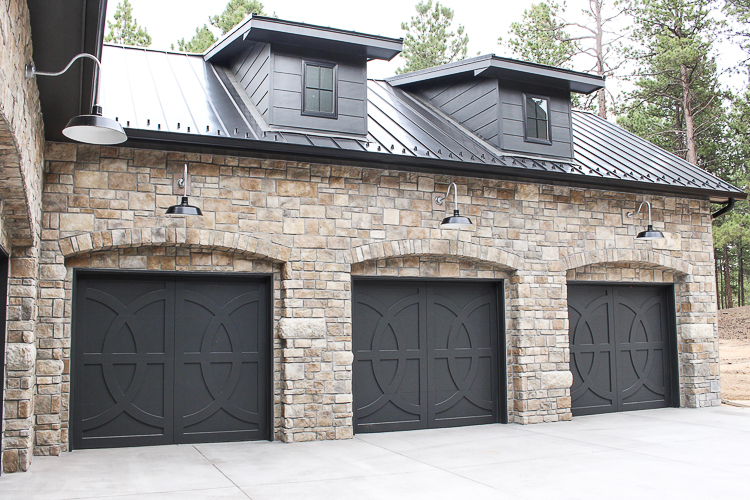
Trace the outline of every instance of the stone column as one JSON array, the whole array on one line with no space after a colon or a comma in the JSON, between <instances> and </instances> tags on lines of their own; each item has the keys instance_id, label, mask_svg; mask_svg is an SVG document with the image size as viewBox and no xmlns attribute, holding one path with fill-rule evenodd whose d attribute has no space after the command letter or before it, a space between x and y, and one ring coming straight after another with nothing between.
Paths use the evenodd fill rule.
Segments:
<instances>
[{"instance_id":1,"label":"stone column","mask_svg":"<svg viewBox=\"0 0 750 500\"><path fill-rule=\"evenodd\" d=\"M570 420L572 416L571 409L570 388L572 384L572 374L569 368L569 348L565 273L520 272L510 279L510 327L507 334L511 336L513 380L513 421L521 424L566 420Z\"/></svg>"},{"instance_id":2,"label":"stone column","mask_svg":"<svg viewBox=\"0 0 750 500\"><path fill-rule=\"evenodd\" d=\"M3 472L26 471L31 463L33 451L34 416L37 352L35 341L36 305L38 263L36 247L14 249L10 262L8 296L6 346L5 407L3 427Z\"/></svg>"},{"instance_id":3,"label":"stone column","mask_svg":"<svg viewBox=\"0 0 750 500\"><path fill-rule=\"evenodd\" d=\"M299 262L285 264L282 268L281 298L282 302L279 333L282 343L281 368L281 420L280 439L285 442L351 438L353 434L352 419L352 390L351 369L353 358L351 350L351 316L349 302L349 273L325 272L313 272L314 265ZM335 264L333 252L321 250L301 252L316 259L322 268L330 266L343 268L343 264Z\"/></svg>"}]
</instances>

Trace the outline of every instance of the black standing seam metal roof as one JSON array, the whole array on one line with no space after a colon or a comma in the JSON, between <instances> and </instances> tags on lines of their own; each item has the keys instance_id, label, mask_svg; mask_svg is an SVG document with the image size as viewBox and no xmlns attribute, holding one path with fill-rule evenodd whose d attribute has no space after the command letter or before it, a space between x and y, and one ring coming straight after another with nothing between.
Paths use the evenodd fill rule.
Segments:
<instances>
[{"instance_id":1,"label":"black standing seam metal roof","mask_svg":"<svg viewBox=\"0 0 750 500\"><path fill-rule=\"evenodd\" d=\"M589 113L573 111L574 159L533 157L516 152L504 151L478 137L420 98L382 80L368 80L367 137L335 135L303 130L276 130L263 123L257 124L243 107L252 103L238 103L230 80L222 76L223 68L216 68L199 55L106 45L103 49L102 102L105 114L120 121L132 140L171 142L247 150L314 156L324 162L326 157L418 168L440 172L456 171L523 179L541 179L588 187L644 192L681 194L721 200L747 197L743 191L603 119Z\"/></svg>"}]
</instances>

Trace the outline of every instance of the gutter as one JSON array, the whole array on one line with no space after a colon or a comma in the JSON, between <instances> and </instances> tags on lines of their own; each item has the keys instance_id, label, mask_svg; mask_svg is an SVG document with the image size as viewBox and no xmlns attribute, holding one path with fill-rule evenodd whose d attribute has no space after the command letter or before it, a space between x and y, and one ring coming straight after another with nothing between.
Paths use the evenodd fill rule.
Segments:
<instances>
[{"instance_id":1,"label":"gutter","mask_svg":"<svg viewBox=\"0 0 750 500\"><path fill-rule=\"evenodd\" d=\"M723 191L656 184L649 182L626 181L550 171L450 160L376 153L365 151L325 148L317 146L260 140L244 139L126 128L128 140L119 147L167 150L175 148L183 152L241 156L250 154L262 158L357 166L453 175L494 178L503 180L525 182L543 182L571 187L621 191L642 194L646 192L658 195L669 195L705 199L713 197L727 199L728 192ZM745 192L730 193L735 198L745 199Z\"/></svg>"},{"instance_id":2,"label":"gutter","mask_svg":"<svg viewBox=\"0 0 750 500\"><path fill-rule=\"evenodd\" d=\"M735 198L729 198L725 205L720 209L719 210L712 214L712 219L715 219L727 213L732 210L735 204Z\"/></svg>"}]
</instances>

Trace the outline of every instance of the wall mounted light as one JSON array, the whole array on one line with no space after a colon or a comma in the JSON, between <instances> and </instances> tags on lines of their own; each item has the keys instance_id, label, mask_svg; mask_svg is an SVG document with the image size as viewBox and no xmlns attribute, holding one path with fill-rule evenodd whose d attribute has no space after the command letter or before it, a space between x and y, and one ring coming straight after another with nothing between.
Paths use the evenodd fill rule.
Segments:
<instances>
[{"instance_id":1,"label":"wall mounted light","mask_svg":"<svg viewBox=\"0 0 750 500\"><path fill-rule=\"evenodd\" d=\"M657 231L653 229L651 214L651 204L647 201L643 201L640 205L636 214L640 213L643 204L646 204L648 208L648 225L646 230L639 233L636 237L636 239L641 240L650 240L661 239L665 238L664 234L660 231ZM631 212L627 212L626 217L631 218L635 215Z\"/></svg>"},{"instance_id":2,"label":"wall mounted light","mask_svg":"<svg viewBox=\"0 0 750 500\"><path fill-rule=\"evenodd\" d=\"M440 226L443 229L461 229L470 228L473 224L470 218L460 215L457 206L457 189L455 183L451 183L449 186L445 196L441 196L439 195L435 197L435 203L439 205L443 204L450 192L451 187L453 187L454 193L454 212L453 216L449 216L444 218Z\"/></svg>"},{"instance_id":3,"label":"wall mounted light","mask_svg":"<svg viewBox=\"0 0 750 500\"><path fill-rule=\"evenodd\" d=\"M193 215L202 216L201 210L197 207L188 204L188 197L190 194L190 187L188 177L188 165L184 164L184 174L183 178L179 179L177 183L179 187L184 189L184 196L181 197L181 204L171 206L166 210L166 214L171 215L181 215L188 216Z\"/></svg>"},{"instance_id":4,"label":"wall mounted light","mask_svg":"<svg viewBox=\"0 0 750 500\"><path fill-rule=\"evenodd\" d=\"M95 98L90 115L80 115L72 118L62 132L68 138L84 143L102 145L120 144L128 139L122 127L117 121L102 116L102 107L98 104L98 76L101 70L100 61L93 55L86 53L75 55L64 69L58 72L40 72L32 65L25 65L25 78L32 78L36 76L59 76L66 72L77 59L88 58L96 62L98 68L94 85Z\"/></svg>"}]
</instances>

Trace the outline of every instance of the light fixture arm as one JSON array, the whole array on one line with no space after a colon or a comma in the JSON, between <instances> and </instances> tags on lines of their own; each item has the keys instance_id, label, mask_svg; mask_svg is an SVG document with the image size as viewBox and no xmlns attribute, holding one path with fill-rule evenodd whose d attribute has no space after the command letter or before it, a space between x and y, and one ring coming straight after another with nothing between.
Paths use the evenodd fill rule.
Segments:
<instances>
[{"instance_id":1,"label":"light fixture arm","mask_svg":"<svg viewBox=\"0 0 750 500\"><path fill-rule=\"evenodd\" d=\"M187 162L184 166L184 173L183 178L179 179L178 179L177 183L178 187L185 189L184 196L190 196L190 192L189 189L190 189L188 181L188 166Z\"/></svg>"},{"instance_id":2,"label":"light fixture arm","mask_svg":"<svg viewBox=\"0 0 750 500\"><path fill-rule=\"evenodd\" d=\"M640 212L643 205L644 204L646 204L648 208L648 226L652 226L651 207L650 202L644 200L639 206L639 207L635 215L638 215ZM634 215L632 212L627 212L626 216L631 219Z\"/></svg>"},{"instance_id":3,"label":"light fixture arm","mask_svg":"<svg viewBox=\"0 0 750 500\"><path fill-rule=\"evenodd\" d=\"M34 65L26 65L24 74L26 78L32 78L35 76L45 76L56 77L61 75L68 71L75 61L82 58L87 58L95 62L97 66L97 72L96 79L98 84L98 75L101 71L101 64L98 58L89 53L80 53L73 57L64 69L58 72L46 72L38 71ZM98 92L94 91L94 101L93 105L98 105Z\"/></svg>"},{"instance_id":4,"label":"light fixture arm","mask_svg":"<svg viewBox=\"0 0 750 500\"><path fill-rule=\"evenodd\" d=\"M436 195L435 199L435 203L441 206L447 198L450 192L451 187L453 187L454 193L454 211L457 210L457 187L454 182L450 183L447 191L446 192L445 196Z\"/></svg>"}]
</instances>

